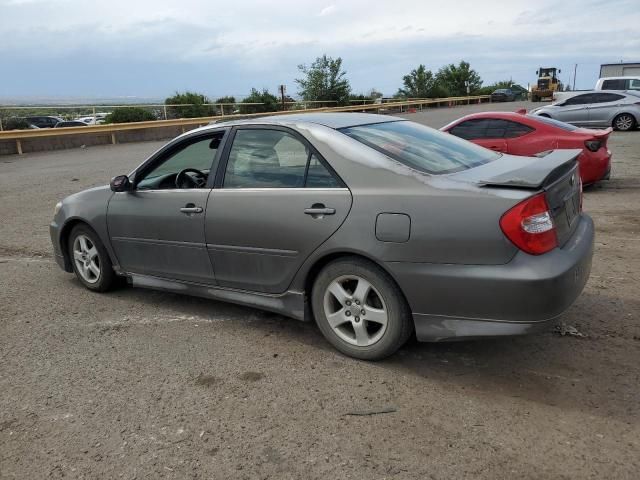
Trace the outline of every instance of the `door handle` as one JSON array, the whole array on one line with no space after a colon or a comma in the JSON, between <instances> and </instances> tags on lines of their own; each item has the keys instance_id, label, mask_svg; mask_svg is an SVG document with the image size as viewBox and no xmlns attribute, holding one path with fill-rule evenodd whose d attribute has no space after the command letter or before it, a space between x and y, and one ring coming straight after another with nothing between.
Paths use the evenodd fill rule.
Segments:
<instances>
[{"instance_id":1,"label":"door handle","mask_svg":"<svg viewBox=\"0 0 640 480\"><path fill-rule=\"evenodd\" d=\"M199 207L192 203L189 203L185 205L185 207L180 208L180 212L187 214L198 214L203 212L203 208Z\"/></svg>"},{"instance_id":2,"label":"door handle","mask_svg":"<svg viewBox=\"0 0 640 480\"><path fill-rule=\"evenodd\" d=\"M313 216L315 218L321 217L325 215L334 215L336 211L334 208L327 208L324 204L318 203L317 204L313 204L310 208L306 208L304 211L305 214Z\"/></svg>"}]
</instances>

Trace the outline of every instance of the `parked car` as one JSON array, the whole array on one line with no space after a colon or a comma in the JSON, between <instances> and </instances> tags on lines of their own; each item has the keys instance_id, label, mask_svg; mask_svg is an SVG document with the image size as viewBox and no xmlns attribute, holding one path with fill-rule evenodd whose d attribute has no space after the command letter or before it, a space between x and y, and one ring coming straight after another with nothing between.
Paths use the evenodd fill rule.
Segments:
<instances>
[{"instance_id":1,"label":"parked car","mask_svg":"<svg viewBox=\"0 0 640 480\"><path fill-rule=\"evenodd\" d=\"M192 130L171 141L129 174L113 178L110 185L82 191L57 203L50 231L57 263L90 290L106 291L120 274L136 286L194 295L262 308L302 320L314 318L323 334L340 352L362 359L379 359L396 351L414 331L420 341L429 341L523 334L545 327L576 300L589 276L594 238L593 221L581 210L581 189L576 160L581 150L559 150L539 159L496 153L455 137L397 117L352 113L294 114L220 123Z\"/></svg>"},{"instance_id":2,"label":"parked car","mask_svg":"<svg viewBox=\"0 0 640 480\"><path fill-rule=\"evenodd\" d=\"M542 116L581 126L598 127L612 127L617 130L626 131L634 129L640 121L640 92L627 91L623 92L618 91L612 92L592 91L573 96L563 101L537 108L530 112L535 115Z\"/></svg>"},{"instance_id":3,"label":"parked car","mask_svg":"<svg viewBox=\"0 0 640 480\"><path fill-rule=\"evenodd\" d=\"M640 77L634 76L625 76L623 77L607 77L601 78L597 81L594 89L597 90L640 90Z\"/></svg>"},{"instance_id":4,"label":"parked car","mask_svg":"<svg viewBox=\"0 0 640 480\"><path fill-rule=\"evenodd\" d=\"M498 89L491 93L491 102L498 102L515 101L516 97L515 93L510 89Z\"/></svg>"},{"instance_id":5,"label":"parked car","mask_svg":"<svg viewBox=\"0 0 640 480\"><path fill-rule=\"evenodd\" d=\"M541 116L535 116L512 112L481 112L463 117L445 126L441 130L495 151L516 155L531 156L543 156L554 149L582 149L578 159L581 180L585 185L609 178L611 166L611 154L606 145L612 129L594 130L583 128Z\"/></svg>"},{"instance_id":6,"label":"parked car","mask_svg":"<svg viewBox=\"0 0 640 480\"><path fill-rule=\"evenodd\" d=\"M94 116L87 116L76 118L77 121L80 121L85 123L89 125L102 124L104 124L108 113L96 113L96 115Z\"/></svg>"},{"instance_id":7,"label":"parked car","mask_svg":"<svg viewBox=\"0 0 640 480\"><path fill-rule=\"evenodd\" d=\"M87 123L80 121L76 120L72 120L70 121L62 121L57 123L54 127L54 128L58 128L75 127L88 126Z\"/></svg>"},{"instance_id":8,"label":"parked car","mask_svg":"<svg viewBox=\"0 0 640 480\"><path fill-rule=\"evenodd\" d=\"M63 119L58 117L52 116L27 116L26 120L32 125L39 128L53 128L59 122Z\"/></svg>"}]
</instances>

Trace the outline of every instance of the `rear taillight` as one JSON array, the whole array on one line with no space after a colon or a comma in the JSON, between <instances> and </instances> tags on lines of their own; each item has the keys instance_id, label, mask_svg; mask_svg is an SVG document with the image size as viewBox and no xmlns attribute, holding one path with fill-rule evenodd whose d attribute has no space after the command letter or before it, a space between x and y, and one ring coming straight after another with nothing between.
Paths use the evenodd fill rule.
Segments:
<instances>
[{"instance_id":1,"label":"rear taillight","mask_svg":"<svg viewBox=\"0 0 640 480\"><path fill-rule=\"evenodd\" d=\"M600 148L602 144L600 140L588 140L584 142L587 149L593 152L597 152Z\"/></svg>"},{"instance_id":2,"label":"rear taillight","mask_svg":"<svg viewBox=\"0 0 640 480\"><path fill-rule=\"evenodd\" d=\"M503 215L500 220L500 227L509 240L524 252L534 255L539 255L547 252L558 246L556 230L544 193L528 198L514 206Z\"/></svg>"}]
</instances>

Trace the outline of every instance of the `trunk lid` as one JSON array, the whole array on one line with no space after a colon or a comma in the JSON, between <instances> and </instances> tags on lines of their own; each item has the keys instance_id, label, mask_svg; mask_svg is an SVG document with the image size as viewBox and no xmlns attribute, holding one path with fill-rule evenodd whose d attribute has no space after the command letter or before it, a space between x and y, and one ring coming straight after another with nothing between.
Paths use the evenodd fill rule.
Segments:
<instances>
[{"instance_id":1,"label":"trunk lid","mask_svg":"<svg viewBox=\"0 0 640 480\"><path fill-rule=\"evenodd\" d=\"M524 157L505 155L495 161L452 175L458 180L468 181L485 188L498 188L531 190L531 194L541 190L546 193L546 200L557 231L558 244L562 246L570 237L576 227L581 208L581 185L578 169L577 157L581 154L582 150L578 149L570 150L555 150L543 157Z\"/></svg>"}]
</instances>

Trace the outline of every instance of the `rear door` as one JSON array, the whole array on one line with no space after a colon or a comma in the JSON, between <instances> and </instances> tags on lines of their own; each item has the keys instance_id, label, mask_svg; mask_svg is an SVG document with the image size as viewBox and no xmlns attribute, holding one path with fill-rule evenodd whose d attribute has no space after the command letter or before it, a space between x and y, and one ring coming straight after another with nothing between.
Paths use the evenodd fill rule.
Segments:
<instances>
[{"instance_id":1,"label":"rear door","mask_svg":"<svg viewBox=\"0 0 640 480\"><path fill-rule=\"evenodd\" d=\"M226 147L216 186L208 200L205 224L205 232L207 247L219 286L269 293L285 292L297 271L306 258L338 229L347 216L351 206L351 193L315 149L297 132L287 128L272 126L244 126L235 128Z\"/></svg>"},{"instance_id":2,"label":"rear door","mask_svg":"<svg viewBox=\"0 0 640 480\"><path fill-rule=\"evenodd\" d=\"M460 123L449 130L451 134L470 141L486 148L503 153L508 153L508 148L507 143L504 137L507 126L503 120L497 119L482 118L480 119L471 119Z\"/></svg>"},{"instance_id":3,"label":"rear door","mask_svg":"<svg viewBox=\"0 0 640 480\"><path fill-rule=\"evenodd\" d=\"M593 94L593 102L590 106L589 111L589 125L594 126L610 126L612 120L615 115L617 108L625 97L619 94L606 92Z\"/></svg>"}]
</instances>

